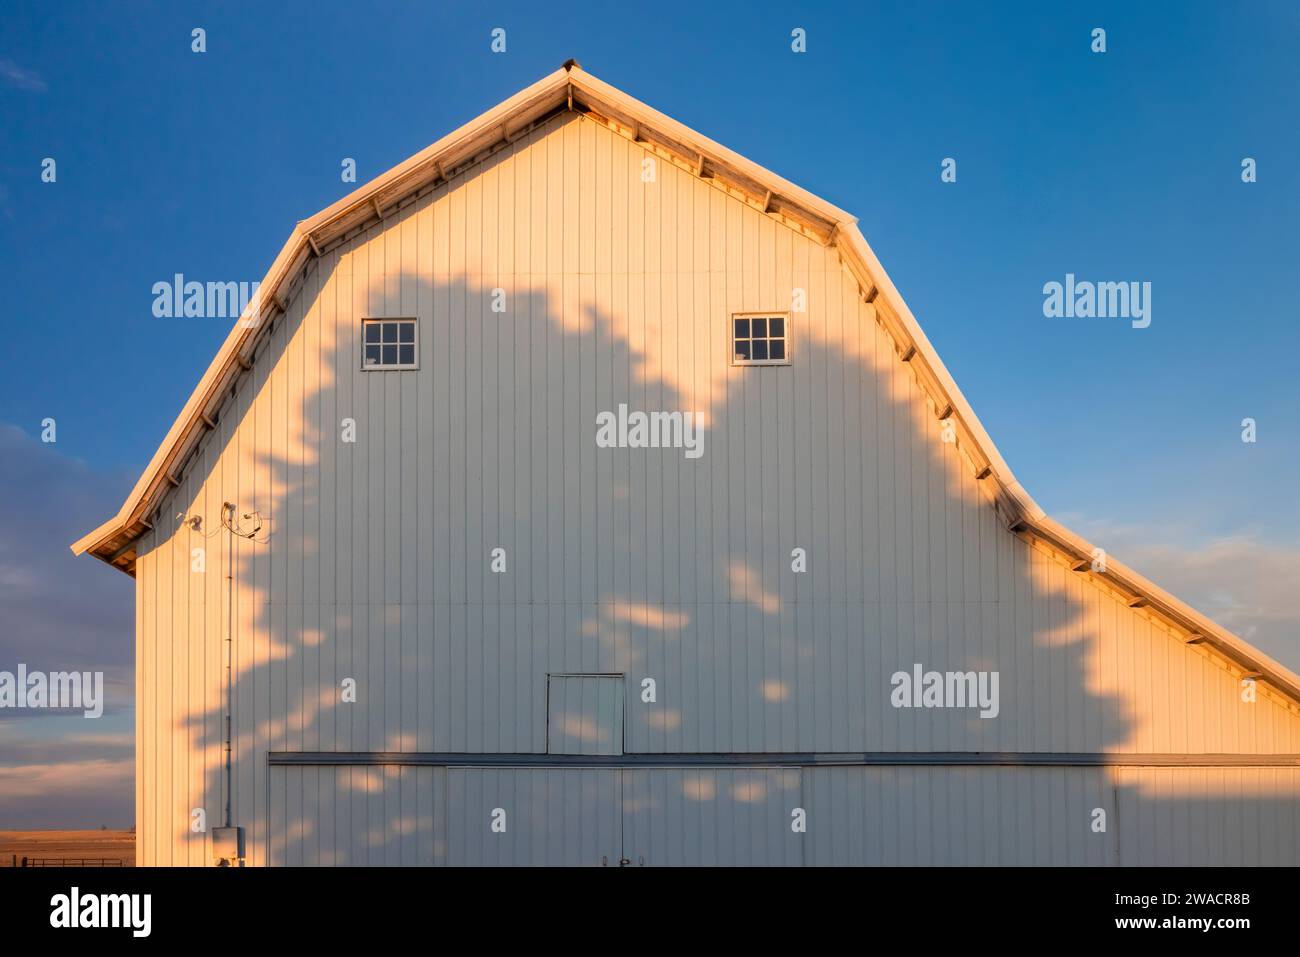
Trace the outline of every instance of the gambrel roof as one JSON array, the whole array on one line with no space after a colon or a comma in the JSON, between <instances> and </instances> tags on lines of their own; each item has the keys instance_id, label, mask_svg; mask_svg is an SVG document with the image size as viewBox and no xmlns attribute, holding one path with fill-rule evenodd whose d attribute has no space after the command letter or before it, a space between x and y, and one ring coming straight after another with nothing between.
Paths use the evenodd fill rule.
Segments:
<instances>
[{"instance_id":1,"label":"gambrel roof","mask_svg":"<svg viewBox=\"0 0 1300 957\"><path fill-rule=\"evenodd\" d=\"M859 292L894 342L899 361L908 363L937 418L951 420L957 444L1007 529L1043 543L1101 586L1172 624L1186 641L1210 646L1234 672L1259 677L1300 704L1300 677L1121 563L1108 556L1104 571L1092 571L1094 545L1048 517L1017 481L858 228L855 217L619 91L570 62L295 227L261 283L258 296L231 331L117 515L72 545L75 554L86 552L133 576L137 541L152 526L164 495L175 485L235 380L249 369L259 337L285 309L306 264L516 141L519 137L560 114L576 111L825 246L834 247L858 281Z\"/></svg>"}]
</instances>

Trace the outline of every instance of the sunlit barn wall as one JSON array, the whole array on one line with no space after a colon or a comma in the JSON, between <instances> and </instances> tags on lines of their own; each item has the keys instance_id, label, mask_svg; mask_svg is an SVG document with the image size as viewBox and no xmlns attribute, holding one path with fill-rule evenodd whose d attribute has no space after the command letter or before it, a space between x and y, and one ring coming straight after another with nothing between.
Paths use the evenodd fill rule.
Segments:
<instances>
[{"instance_id":1,"label":"sunlit barn wall","mask_svg":"<svg viewBox=\"0 0 1300 957\"><path fill-rule=\"evenodd\" d=\"M236 541L235 820L249 829L250 862L264 864L279 832L268 805L278 786L288 808L303 807L330 776L268 768L269 751L545 753L547 672L626 674L624 750L629 753L960 751L1291 754L1300 750L1296 713L1267 692L1245 704L1234 672L998 523L964 457L951 443L836 253L673 164L658 161L654 183L641 181L646 150L588 120L566 114L480 166L406 206L314 263L144 543L139 558L137 815L141 864L209 863L210 847L188 826L195 807L220 823L227 535L217 525L223 500L265 519L259 542ZM897 710L889 705L890 675L912 666L1000 671L1001 715L984 721L968 710ZM703 458L688 460L680 450L597 450L595 416L623 402L633 409L703 411L709 418ZM794 314L791 367L746 370L729 366L731 312L789 309L793 288L807 290L807 314ZM418 316L420 371L360 372L361 318ZM489 550L507 549L508 573L489 573ZM789 571L793 547L808 549L808 574ZM356 678L358 703L339 704L340 681ZM657 702L640 700L641 678L657 680ZM342 419L356 419L356 444L340 442ZM492 289L506 290L508 312L492 312ZM199 532L172 520L179 513L204 517ZM191 571L195 548L205 549L206 572ZM1037 771L1000 771L1006 786Z\"/></svg>"}]
</instances>

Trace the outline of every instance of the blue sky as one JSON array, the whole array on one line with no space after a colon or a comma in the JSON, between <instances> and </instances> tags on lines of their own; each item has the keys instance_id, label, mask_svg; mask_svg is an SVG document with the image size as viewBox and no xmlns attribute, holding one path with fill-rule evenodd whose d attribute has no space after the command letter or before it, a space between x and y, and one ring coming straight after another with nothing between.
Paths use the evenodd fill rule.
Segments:
<instances>
[{"instance_id":1,"label":"blue sky","mask_svg":"<svg viewBox=\"0 0 1300 957\"><path fill-rule=\"evenodd\" d=\"M1300 152L1300 4L967 3L753 4L567 6L381 3L374 14L358 3L90 5L10 2L0 26L0 299L6 304L0 364L0 426L6 455L4 512L27 512L29 535L0 541L0 612L34 600L5 568L24 564L120 605L91 643L112 667L130 663L129 580L65 551L69 540L110 515L150 456L230 327L225 319L154 319L151 285L178 272L199 280L259 280L293 226L353 188L339 179L340 159L354 156L362 183L574 57L597 76L859 216L863 231L1021 481L1046 509L1290 664L1300 668L1300 611L1293 586L1300 577L1300 399L1296 388L1300 314L1295 295L1300 189L1293 167ZM1152 326L1138 331L1122 320L1045 319L1042 286L1069 273L1085 279L1152 283ZM0 666L36 647L29 631L0 638ZM55 446L34 442L47 415L59 423ZM1259 442L1242 444L1240 421L1257 419ZM489 52L492 28L507 30L507 53ZM1107 29L1107 53L1090 52L1092 28ZM1241 182L1242 158L1258 161L1258 183ZM42 158L56 158L58 182L41 183ZM207 53L190 52L192 28L207 30ZM944 157L957 159L957 183L939 181ZM790 31L807 30L807 53L791 53ZM129 696L117 718L129 732Z\"/></svg>"}]
</instances>

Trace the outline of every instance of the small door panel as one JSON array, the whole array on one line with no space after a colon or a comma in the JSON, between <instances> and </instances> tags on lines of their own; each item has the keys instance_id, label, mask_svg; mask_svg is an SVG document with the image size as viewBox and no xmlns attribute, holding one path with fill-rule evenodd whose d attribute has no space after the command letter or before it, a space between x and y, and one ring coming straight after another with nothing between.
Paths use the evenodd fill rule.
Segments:
<instances>
[{"instance_id":1,"label":"small door panel","mask_svg":"<svg viewBox=\"0 0 1300 957\"><path fill-rule=\"evenodd\" d=\"M553 754L618 755L623 753L623 677L619 675L549 675L547 703L547 752Z\"/></svg>"}]
</instances>

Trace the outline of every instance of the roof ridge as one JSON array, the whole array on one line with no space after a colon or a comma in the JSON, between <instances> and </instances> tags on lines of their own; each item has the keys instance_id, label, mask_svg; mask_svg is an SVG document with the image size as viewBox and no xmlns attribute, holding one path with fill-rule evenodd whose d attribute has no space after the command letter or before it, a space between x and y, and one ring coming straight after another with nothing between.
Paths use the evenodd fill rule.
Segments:
<instances>
[{"instance_id":1,"label":"roof ridge","mask_svg":"<svg viewBox=\"0 0 1300 957\"><path fill-rule=\"evenodd\" d=\"M563 110L597 119L647 148L664 153L796 228L835 248L858 281L861 294L894 340L901 361L909 363L939 418L952 420L958 443L974 466L976 477L1008 529L1033 535L1067 557L1083 562L1094 550L1086 539L1048 517L1015 477L859 229L854 216L601 81L572 60L307 219L297 222L262 282L250 312L238 320L116 516L72 544L75 555L87 551L131 575L134 543L151 525L148 515L175 481L172 469L186 458L213 423L210 413L230 382L250 366L245 353L286 306L285 292L312 257L317 258L370 220L384 220L384 211L409 195L453 177ZM1259 675L1288 696L1291 707L1300 714L1300 676L1120 562L1108 557L1105 572L1087 572L1143 602L1193 639L1206 641L1249 674Z\"/></svg>"}]
</instances>

